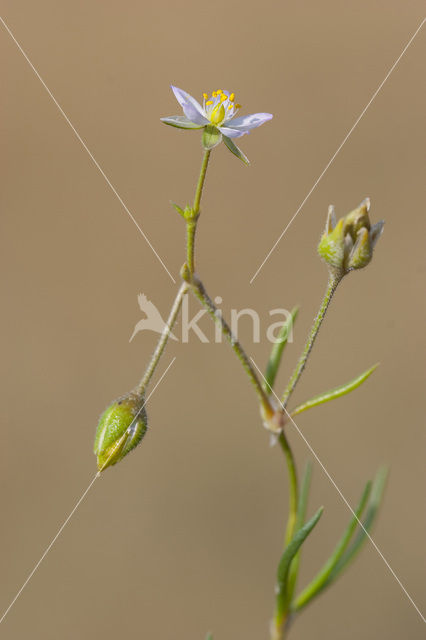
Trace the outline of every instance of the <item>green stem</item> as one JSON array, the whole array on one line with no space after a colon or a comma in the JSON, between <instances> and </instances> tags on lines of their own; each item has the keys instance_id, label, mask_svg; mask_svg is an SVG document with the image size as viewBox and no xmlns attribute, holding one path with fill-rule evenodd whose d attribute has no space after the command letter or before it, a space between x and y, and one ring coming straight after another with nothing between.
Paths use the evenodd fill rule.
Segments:
<instances>
[{"instance_id":1,"label":"green stem","mask_svg":"<svg viewBox=\"0 0 426 640\"><path fill-rule=\"evenodd\" d=\"M289 512L286 529L284 545L284 549L289 545L294 535L297 521L298 507L298 483L297 472L294 455L283 430L279 437L279 442L286 458L289 480ZM284 640L289 620L289 609L282 610L277 607L276 608L271 626L271 640Z\"/></svg>"},{"instance_id":2,"label":"green stem","mask_svg":"<svg viewBox=\"0 0 426 640\"><path fill-rule=\"evenodd\" d=\"M311 462L307 462L303 475L298 500L296 523L294 528L295 533L304 526L305 522L310 486L312 467ZM289 572L288 585L288 597L290 603L292 601L297 581L301 555L301 548L292 561Z\"/></svg>"},{"instance_id":3,"label":"green stem","mask_svg":"<svg viewBox=\"0 0 426 640\"><path fill-rule=\"evenodd\" d=\"M211 150L206 150L204 154L199 177L198 180L195 193L194 200L191 212L191 216L186 220L187 224L187 265L191 275L194 273L195 267L194 253L195 249L195 235L197 226L197 222L200 214L200 204L208 166Z\"/></svg>"},{"instance_id":4,"label":"green stem","mask_svg":"<svg viewBox=\"0 0 426 640\"><path fill-rule=\"evenodd\" d=\"M285 390L281 402L283 407L285 408L291 395L295 388L304 370L311 351L333 296L343 276L331 274L329 278L327 289L318 312L299 360Z\"/></svg>"},{"instance_id":5,"label":"green stem","mask_svg":"<svg viewBox=\"0 0 426 640\"><path fill-rule=\"evenodd\" d=\"M208 295L202 283L197 276L193 276L191 282L193 292L207 311L214 321L220 324L223 334L227 339L242 364L252 383L257 393L266 418L271 418L275 412L267 395L259 379L253 366L239 341L237 340L228 324L214 303Z\"/></svg>"},{"instance_id":6,"label":"green stem","mask_svg":"<svg viewBox=\"0 0 426 640\"><path fill-rule=\"evenodd\" d=\"M194 214L198 215L200 211L200 205L202 194L204 184L208 165L209 159L210 158L211 150L206 150L204 154L201 168L194 199L193 208Z\"/></svg>"},{"instance_id":7,"label":"green stem","mask_svg":"<svg viewBox=\"0 0 426 640\"><path fill-rule=\"evenodd\" d=\"M193 219L186 220L187 247L187 264L190 274L193 274L195 269L194 255L195 247L195 236L197 225L197 218Z\"/></svg>"},{"instance_id":8,"label":"green stem","mask_svg":"<svg viewBox=\"0 0 426 640\"><path fill-rule=\"evenodd\" d=\"M283 430L279 437L279 442L286 458L289 480L289 513L287 523L285 539L285 547L289 544L293 537L297 520L298 500L298 483L297 472L294 455Z\"/></svg>"},{"instance_id":9,"label":"green stem","mask_svg":"<svg viewBox=\"0 0 426 640\"><path fill-rule=\"evenodd\" d=\"M182 304L183 296L187 293L189 286L185 281L181 286L172 305L166 325L164 327L156 347L143 377L137 387L138 392L141 393L145 391L149 383L156 368L167 343L169 337L178 315Z\"/></svg>"},{"instance_id":10,"label":"green stem","mask_svg":"<svg viewBox=\"0 0 426 640\"><path fill-rule=\"evenodd\" d=\"M286 635L286 629L285 625L279 624L279 622L274 619L271 624L271 631L270 640L284 640Z\"/></svg>"},{"instance_id":11,"label":"green stem","mask_svg":"<svg viewBox=\"0 0 426 640\"><path fill-rule=\"evenodd\" d=\"M148 385L157 366L166 345L172 329L175 323L181 307L183 297L187 292L189 288L189 284L185 281L180 288L171 309L168 320L165 326L146 370L137 388L138 392L143 392ZM188 217L186 218L187 240L187 264L191 278L194 271L194 259L195 237L197 222L200 212L200 205L206 174L211 151L207 150L204 154L201 169L196 188L193 206Z\"/></svg>"}]
</instances>

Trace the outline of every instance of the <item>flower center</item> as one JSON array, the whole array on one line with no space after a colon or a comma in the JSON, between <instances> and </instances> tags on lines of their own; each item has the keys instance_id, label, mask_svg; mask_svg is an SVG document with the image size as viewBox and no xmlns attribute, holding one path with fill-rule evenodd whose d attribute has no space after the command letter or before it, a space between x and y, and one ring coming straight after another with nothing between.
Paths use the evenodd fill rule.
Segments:
<instances>
[{"instance_id":1,"label":"flower center","mask_svg":"<svg viewBox=\"0 0 426 640\"><path fill-rule=\"evenodd\" d=\"M226 112L224 107L223 104L219 104L213 108L210 114L210 119L212 123L213 124L218 126L223 123L224 119L225 121Z\"/></svg>"},{"instance_id":2,"label":"flower center","mask_svg":"<svg viewBox=\"0 0 426 640\"><path fill-rule=\"evenodd\" d=\"M210 97L205 93L203 94L204 102L204 108L206 116L214 126L220 127L225 122L233 117L241 106L241 105L234 103L235 94L219 89L212 92L211 97Z\"/></svg>"}]
</instances>

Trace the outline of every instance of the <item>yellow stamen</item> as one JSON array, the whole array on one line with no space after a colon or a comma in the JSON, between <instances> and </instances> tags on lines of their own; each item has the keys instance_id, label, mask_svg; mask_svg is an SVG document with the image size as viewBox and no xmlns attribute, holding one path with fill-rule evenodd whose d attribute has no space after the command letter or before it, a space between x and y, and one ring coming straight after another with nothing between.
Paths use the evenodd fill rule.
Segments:
<instances>
[{"instance_id":1,"label":"yellow stamen","mask_svg":"<svg viewBox=\"0 0 426 640\"><path fill-rule=\"evenodd\" d=\"M236 94L232 93L231 94L229 97L230 101L234 101L235 97L235 95Z\"/></svg>"},{"instance_id":2,"label":"yellow stamen","mask_svg":"<svg viewBox=\"0 0 426 640\"><path fill-rule=\"evenodd\" d=\"M203 97L206 101L208 97L208 94L207 93L203 93Z\"/></svg>"},{"instance_id":3,"label":"yellow stamen","mask_svg":"<svg viewBox=\"0 0 426 640\"><path fill-rule=\"evenodd\" d=\"M212 93L212 97L215 98L216 98L217 94L217 92L213 91Z\"/></svg>"},{"instance_id":4,"label":"yellow stamen","mask_svg":"<svg viewBox=\"0 0 426 640\"><path fill-rule=\"evenodd\" d=\"M235 103L235 108L237 109L241 108L241 105L237 103L236 105Z\"/></svg>"},{"instance_id":5,"label":"yellow stamen","mask_svg":"<svg viewBox=\"0 0 426 640\"><path fill-rule=\"evenodd\" d=\"M221 97L221 102L225 102L223 101L227 100L227 96L224 94L222 94Z\"/></svg>"},{"instance_id":6,"label":"yellow stamen","mask_svg":"<svg viewBox=\"0 0 426 640\"><path fill-rule=\"evenodd\" d=\"M219 89L215 92L219 95L221 95L223 93L221 89Z\"/></svg>"},{"instance_id":7,"label":"yellow stamen","mask_svg":"<svg viewBox=\"0 0 426 640\"><path fill-rule=\"evenodd\" d=\"M206 102L206 105L210 105L213 104L213 101L210 100Z\"/></svg>"},{"instance_id":8,"label":"yellow stamen","mask_svg":"<svg viewBox=\"0 0 426 640\"><path fill-rule=\"evenodd\" d=\"M228 110L232 109L233 107L233 105L231 104L228 105Z\"/></svg>"}]
</instances>

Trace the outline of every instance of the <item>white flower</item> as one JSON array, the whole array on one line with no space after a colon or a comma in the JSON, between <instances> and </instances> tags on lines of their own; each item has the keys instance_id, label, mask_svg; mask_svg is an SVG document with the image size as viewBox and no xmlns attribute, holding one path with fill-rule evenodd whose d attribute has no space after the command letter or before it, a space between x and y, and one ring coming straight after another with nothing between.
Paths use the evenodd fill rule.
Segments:
<instances>
[{"instance_id":1,"label":"white flower","mask_svg":"<svg viewBox=\"0 0 426 640\"><path fill-rule=\"evenodd\" d=\"M173 116L161 118L162 122L175 127L186 129L205 129L205 135L203 141L205 148L213 148L223 139L228 148L238 157L248 164L247 159L230 139L240 137L274 117L269 113L258 113L240 117L235 117L242 105L235 103L235 94L225 90L213 91L210 97L204 92L202 105L188 93L176 87L171 86L175 96L183 110L185 116Z\"/></svg>"}]
</instances>

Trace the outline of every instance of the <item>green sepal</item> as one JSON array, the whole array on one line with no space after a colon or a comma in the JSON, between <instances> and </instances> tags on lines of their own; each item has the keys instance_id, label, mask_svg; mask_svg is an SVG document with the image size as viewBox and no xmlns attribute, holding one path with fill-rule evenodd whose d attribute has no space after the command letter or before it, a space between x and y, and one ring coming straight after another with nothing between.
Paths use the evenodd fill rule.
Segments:
<instances>
[{"instance_id":1,"label":"green sepal","mask_svg":"<svg viewBox=\"0 0 426 640\"><path fill-rule=\"evenodd\" d=\"M202 141L203 148L207 151L212 149L218 145L222 140L222 134L216 126L212 125L206 125L203 132Z\"/></svg>"},{"instance_id":2,"label":"green sepal","mask_svg":"<svg viewBox=\"0 0 426 640\"><path fill-rule=\"evenodd\" d=\"M344 263L345 249L344 219L342 217L330 232L325 232L321 238L318 247L318 254L329 264L333 267L338 269L343 268ZM327 218L327 227L329 227L329 218Z\"/></svg>"},{"instance_id":3,"label":"green sepal","mask_svg":"<svg viewBox=\"0 0 426 640\"><path fill-rule=\"evenodd\" d=\"M358 233L356 240L348 258L347 265L347 269L357 269L365 267L372 259L372 245L368 228L361 228Z\"/></svg>"},{"instance_id":4,"label":"green sepal","mask_svg":"<svg viewBox=\"0 0 426 640\"><path fill-rule=\"evenodd\" d=\"M291 413L292 416L298 415L302 412L319 405L343 396L349 393L357 388L375 371L379 364L376 364L349 382L322 393L296 407Z\"/></svg>"},{"instance_id":5,"label":"green sepal","mask_svg":"<svg viewBox=\"0 0 426 640\"><path fill-rule=\"evenodd\" d=\"M268 361L264 378L264 388L267 393L271 393L280 364L283 352L284 349L288 341L289 334L298 314L299 307L294 307L280 330L277 341L273 345L270 356Z\"/></svg>"},{"instance_id":6,"label":"green sepal","mask_svg":"<svg viewBox=\"0 0 426 640\"><path fill-rule=\"evenodd\" d=\"M305 467L300 490L296 516L295 528L295 532L299 531L303 526L305 521L309 494L312 471L312 462L308 461ZM288 582L288 587L289 601L291 601L296 585L300 561L301 551L300 548L292 561L290 568Z\"/></svg>"},{"instance_id":7,"label":"green sepal","mask_svg":"<svg viewBox=\"0 0 426 640\"><path fill-rule=\"evenodd\" d=\"M177 128L186 129L201 129L205 125L198 125L188 120L185 116L181 116L177 115L178 116L172 116L168 117L160 118L161 121L166 124Z\"/></svg>"},{"instance_id":8,"label":"green sepal","mask_svg":"<svg viewBox=\"0 0 426 640\"><path fill-rule=\"evenodd\" d=\"M98 470L102 471L120 461L133 449L139 444L147 430L147 415L144 407L145 401L143 394L131 392L115 400L104 412L100 418L96 432L94 447L94 452L97 457Z\"/></svg>"},{"instance_id":9,"label":"green sepal","mask_svg":"<svg viewBox=\"0 0 426 640\"><path fill-rule=\"evenodd\" d=\"M296 599L293 608L294 611L298 611L307 605L310 601L321 593L331 582L331 577L336 567L343 556L357 527L370 495L372 487L372 482L367 482L360 501L355 513L342 537L338 543L330 557L315 577L305 588Z\"/></svg>"},{"instance_id":10,"label":"green sepal","mask_svg":"<svg viewBox=\"0 0 426 640\"><path fill-rule=\"evenodd\" d=\"M223 135L223 140L228 149L238 158L245 164L248 166L250 163L249 159L245 155L234 143L230 137Z\"/></svg>"},{"instance_id":11,"label":"green sepal","mask_svg":"<svg viewBox=\"0 0 426 640\"><path fill-rule=\"evenodd\" d=\"M300 529L295 534L293 538L284 551L282 555L278 566L277 577L276 615L278 619L285 613L288 608L289 601L288 596L288 579L290 567L292 561L301 546L307 537L316 525L320 518L323 512L323 507L320 507L314 516Z\"/></svg>"}]
</instances>

